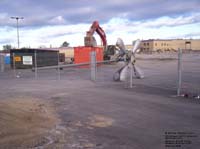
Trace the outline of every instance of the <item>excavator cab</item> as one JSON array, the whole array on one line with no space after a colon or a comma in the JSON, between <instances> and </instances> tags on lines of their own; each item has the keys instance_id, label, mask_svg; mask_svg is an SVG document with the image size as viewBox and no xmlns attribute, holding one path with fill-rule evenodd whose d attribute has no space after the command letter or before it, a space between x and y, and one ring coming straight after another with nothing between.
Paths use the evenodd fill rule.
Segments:
<instances>
[{"instance_id":1,"label":"excavator cab","mask_svg":"<svg viewBox=\"0 0 200 149\"><path fill-rule=\"evenodd\" d=\"M97 44L96 40L93 35L95 31L96 32L97 32L101 39L103 43L104 49L105 50L107 46L107 44L106 35L104 31L99 25L98 21L94 21L92 25L89 30L89 31L86 32L86 37L84 39L85 46L90 46L94 47L98 45Z\"/></svg>"}]
</instances>

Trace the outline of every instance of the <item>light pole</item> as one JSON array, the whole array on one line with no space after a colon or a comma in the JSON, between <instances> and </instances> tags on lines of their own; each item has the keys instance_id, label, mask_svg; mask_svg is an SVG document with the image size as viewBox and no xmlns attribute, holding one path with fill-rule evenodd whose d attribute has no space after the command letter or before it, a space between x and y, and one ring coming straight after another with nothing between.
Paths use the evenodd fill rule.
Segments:
<instances>
[{"instance_id":1,"label":"light pole","mask_svg":"<svg viewBox=\"0 0 200 149\"><path fill-rule=\"evenodd\" d=\"M11 19L16 19L17 23L17 36L18 46L18 50L19 48L19 27L18 23L19 19L24 19L24 17L11 17Z\"/></svg>"}]
</instances>

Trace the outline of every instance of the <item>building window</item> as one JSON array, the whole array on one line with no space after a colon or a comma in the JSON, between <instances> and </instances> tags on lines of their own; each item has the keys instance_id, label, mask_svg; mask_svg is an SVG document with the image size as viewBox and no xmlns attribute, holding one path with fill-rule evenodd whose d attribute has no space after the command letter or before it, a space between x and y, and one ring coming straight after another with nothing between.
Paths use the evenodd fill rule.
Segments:
<instances>
[{"instance_id":1,"label":"building window","mask_svg":"<svg viewBox=\"0 0 200 149\"><path fill-rule=\"evenodd\" d=\"M144 46L146 46L146 43L144 43Z\"/></svg>"},{"instance_id":2,"label":"building window","mask_svg":"<svg viewBox=\"0 0 200 149\"><path fill-rule=\"evenodd\" d=\"M149 46L149 43L147 43L147 46Z\"/></svg>"},{"instance_id":3,"label":"building window","mask_svg":"<svg viewBox=\"0 0 200 149\"><path fill-rule=\"evenodd\" d=\"M157 43L155 43L155 46L157 46Z\"/></svg>"}]
</instances>

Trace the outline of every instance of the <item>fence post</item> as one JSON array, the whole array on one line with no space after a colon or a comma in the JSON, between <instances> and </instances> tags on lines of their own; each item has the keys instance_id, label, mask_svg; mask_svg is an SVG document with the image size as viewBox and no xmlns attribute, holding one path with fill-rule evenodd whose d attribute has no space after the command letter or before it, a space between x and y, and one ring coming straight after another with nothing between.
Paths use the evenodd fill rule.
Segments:
<instances>
[{"instance_id":1,"label":"fence post","mask_svg":"<svg viewBox=\"0 0 200 149\"><path fill-rule=\"evenodd\" d=\"M133 65L131 61L130 68L130 88L133 88Z\"/></svg>"},{"instance_id":2,"label":"fence post","mask_svg":"<svg viewBox=\"0 0 200 149\"><path fill-rule=\"evenodd\" d=\"M182 49L179 48L178 51L178 77L177 92L177 96L180 96L181 92L182 78Z\"/></svg>"},{"instance_id":3,"label":"fence post","mask_svg":"<svg viewBox=\"0 0 200 149\"><path fill-rule=\"evenodd\" d=\"M5 70L5 56L4 55L0 55L0 62L1 72L4 72Z\"/></svg>"},{"instance_id":4,"label":"fence post","mask_svg":"<svg viewBox=\"0 0 200 149\"><path fill-rule=\"evenodd\" d=\"M38 75L37 72L38 74L37 70L38 72L37 67L37 52L38 51L34 50L34 59L35 73L35 79L39 78L38 77Z\"/></svg>"},{"instance_id":5,"label":"fence post","mask_svg":"<svg viewBox=\"0 0 200 149\"><path fill-rule=\"evenodd\" d=\"M96 70L97 72L96 67L96 51L91 51L90 54L90 61L91 75L91 79L92 81L96 81Z\"/></svg>"},{"instance_id":6,"label":"fence post","mask_svg":"<svg viewBox=\"0 0 200 149\"><path fill-rule=\"evenodd\" d=\"M13 69L14 77L16 77L16 69L15 58L15 54L14 52L12 57L13 61Z\"/></svg>"},{"instance_id":7,"label":"fence post","mask_svg":"<svg viewBox=\"0 0 200 149\"><path fill-rule=\"evenodd\" d=\"M57 53L58 65L57 72L58 70L58 79L59 81L61 77L60 74L60 66L59 61L60 63L59 51Z\"/></svg>"},{"instance_id":8,"label":"fence post","mask_svg":"<svg viewBox=\"0 0 200 149\"><path fill-rule=\"evenodd\" d=\"M131 66L130 71L130 88L133 88L133 66L134 64L133 63L134 59L132 58L134 58L132 54L130 62L130 68Z\"/></svg>"}]
</instances>

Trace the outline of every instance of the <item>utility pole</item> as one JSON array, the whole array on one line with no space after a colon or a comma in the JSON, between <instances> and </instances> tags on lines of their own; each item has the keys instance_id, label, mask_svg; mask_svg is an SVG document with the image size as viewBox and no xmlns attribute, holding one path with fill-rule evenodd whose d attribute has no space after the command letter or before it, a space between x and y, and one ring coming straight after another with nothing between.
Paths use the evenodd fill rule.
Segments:
<instances>
[{"instance_id":1,"label":"utility pole","mask_svg":"<svg viewBox=\"0 0 200 149\"><path fill-rule=\"evenodd\" d=\"M11 17L11 19L16 19L17 23L17 38L18 48L18 50L20 46L19 43L20 45L19 38L19 19L24 19L24 17Z\"/></svg>"}]
</instances>

